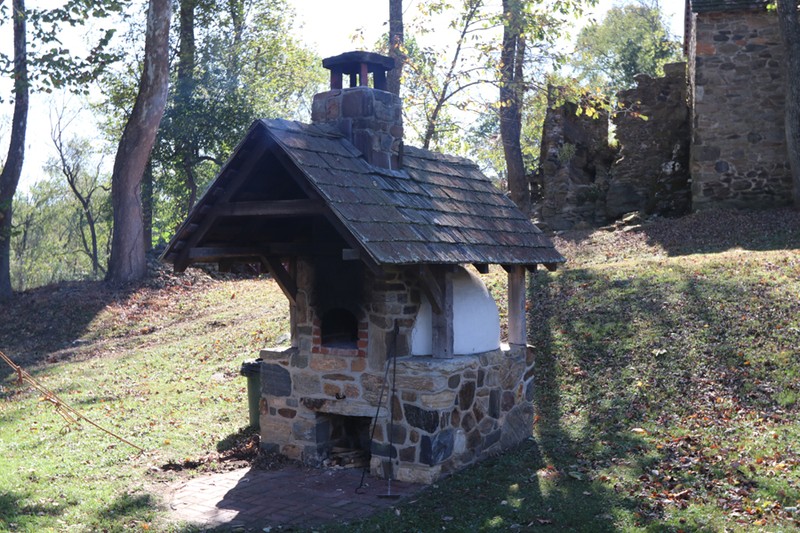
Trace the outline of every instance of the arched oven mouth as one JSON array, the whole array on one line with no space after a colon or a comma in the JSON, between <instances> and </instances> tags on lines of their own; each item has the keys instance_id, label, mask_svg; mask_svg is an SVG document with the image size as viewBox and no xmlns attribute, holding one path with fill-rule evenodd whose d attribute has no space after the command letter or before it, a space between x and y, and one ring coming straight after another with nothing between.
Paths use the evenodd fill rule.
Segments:
<instances>
[{"instance_id":1,"label":"arched oven mouth","mask_svg":"<svg viewBox=\"0 0 800 533\"><path fill-rule=\"evenodd\" d=\"M320 341L322 346L327 347L335 348L356 349L358 342L358 329L359 323L358 319L354 313L347 309L339 307L330 309L323 313L320 323Z\"/></svg>"}]
</instances>

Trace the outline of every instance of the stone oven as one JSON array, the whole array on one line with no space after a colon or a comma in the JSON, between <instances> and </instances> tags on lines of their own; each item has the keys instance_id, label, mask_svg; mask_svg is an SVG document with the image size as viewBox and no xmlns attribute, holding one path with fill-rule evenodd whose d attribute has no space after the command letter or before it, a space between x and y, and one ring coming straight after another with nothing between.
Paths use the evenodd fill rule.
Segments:
<instances>
[{"instance_id":1,"label":"stone oven","mask_svg":"<svg viewBox=\"0 0 800 533\"><path fill-rule=\"evenodd\" d=\"M261 447L316 466L336 462L368 465L375 476L429 483L454 470L519 443L532 434L532 356L526 348L525 299L526 272L544 264L550 270L564 260L551 243L469 160L403 146L400 98L384 89L386 72L394 67L392 58L364 52L352 52L322 61L331 72L331 88L314 99L311 125L282 120L257 120L173 239L162 257L180 271L193 263L217 262L222 269L236 262L259 262L267 268L290 302L291 344L262 350ZM498 308L479 277L493 264L502 265L509 275L508 339L501 345Z\"/></svg>"}]
</instances>

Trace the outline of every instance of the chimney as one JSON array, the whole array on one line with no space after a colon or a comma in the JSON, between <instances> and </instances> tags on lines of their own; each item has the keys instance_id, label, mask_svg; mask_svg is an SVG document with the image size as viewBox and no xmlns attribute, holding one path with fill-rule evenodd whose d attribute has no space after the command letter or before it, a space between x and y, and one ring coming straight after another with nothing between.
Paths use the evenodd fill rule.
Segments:
<instances>
[{"instance_id":1,"label":"chimney","mask_svg":"<svg viewBox=\"0 0 800 533\"><path fill-rule=\"evenodd\" d=\"M386 73L394 68L395 62L393 58L374 53L355 51L324 59L323 67L330 70L330 90L314 95L312 111L312 123L334 123L339 130L364 156L371 165L389 169L399 169L401 165L402 143L402 106L400 97L386 90ZM349 75L349 88L343 88L343 75ZM369 87L369 74L372 74L373 87Z\"/></svg>"}]
</instances>

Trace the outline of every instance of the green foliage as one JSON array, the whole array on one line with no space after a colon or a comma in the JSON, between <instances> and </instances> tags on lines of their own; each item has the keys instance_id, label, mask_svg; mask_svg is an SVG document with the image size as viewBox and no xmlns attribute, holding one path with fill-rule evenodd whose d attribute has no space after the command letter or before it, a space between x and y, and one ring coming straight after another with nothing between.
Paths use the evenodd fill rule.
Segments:
<instances>
[{"instance_id":1,"label":"green foliage","mask_svg":"<svg viewBox=\"0 0 800 533\"><path fill-rule=\"evenodd\" d=\"M82 56L64 45L63 33L65 28L87 27L87 23L109 18L121 12L123 3L118 0L68 0L60 5L47 9L27 7L26 14L29 32L27 58L29 82L32 89L47 92L67 88L76 92L88 93L88 85L121 56L109 50L109 44L115 32L113 28L92 29L88 34L93 36L93 44L90 50ZM0 74L10 77L13 73L13 58L4 53L0 53ZM10 21L11 9L0 2L0 28Z\"/></svg>"},{"instance_id":2,"label":"green foliage","mask_svg":"<svg viewBox=\"0 0 800 533\"><path fill-rule=\"evenodd\" d=\"M641 0L637 3L610 8L602 21L585 26L578 35L575 55L569 64L578 74L582 82L592 88L599 88L601 93L609 96L635 85L634 76L641 73L657 76L663 75L663 64L680 60L681 45L669 31L666 19L657 0Z\"/></svg>"},{"instance_id":3,"label":"green foliage","mask_svg":"<svg viewBox=\"0 0 800 533\"><path fill-rule=\"evenodd\" d=\"M404 124L407 141L441 151L470 157L476 160L484 171L505 186L507 173L500 133L500 104L496 102L499 76L499 50L498 33L504 21L498 5L478 0L463 0L457 3L432 0L417 3L418 15L406 27L403 51L407 59L401 87L404 104ZM549 70L559 59L553 45L564 29L568 16L579 13L586 1L544 2L525 1L516 6L522 11L518 21L523 27L526 39L524 68L525 80L520 86L523 96L521 133L523 158L526 168L535 168L538 160L541 130L546 107L546 95L544 91ZM447 32L451 41L443 46L441 34ZM428 36L435 30L439 38L434 45ZM386 50L386 37L379 41L379 50Z\"/></svg>"},{"instance_id":4,"label":"green foliage","mask_svg":"<svg viewBox=\"0 0 800 533\"><path fill-rule=\"evenodd\" d=\"M112 218L108 176L104 176L96 172L97 156L92 151L91 144L88 140L73 139L67 143L68 155L73 162L80 159L84 165L76 175L76 186L85 193L90 190L95 191L90 195L90 204L97 234L98 256L101 271L93 270L90 230L85 209L68 185L61 172L59 162L51 160L47 167L49 177L34 184L27 193L17 194L14 200L14 222L12 231L10 265L12 285L17 292L60 281L95 279L101 274L108 257L110 241Z\"/></svg>"},{"instance_id":5,"label":"green foliage","mask_svg":"<svg viewBox=\"0 0 800 533\"><path fill-rule=\"evenodd\" d=\"M417 3L417 15L405 27L405 41L401 50L406 60L401 85L406 141L426 148L449 153L463 154L469 149L463 135L465 117L481 112L486 108L479 95L479 87L488 84L490 71L486 68L481 49L486 43L482 38L491 26L488 20L488 12L482 0L462 0L456 4L434 0ZM434 44L429 37L434 29L447 33L452 39L440 39ZM386 35L378 43L377 49L385 53L388 49Z\"/></svg>"},{"instance_id":6,"label":"green foliage","mask_svg":"<svg viewBox=\"0 0 800 533\"><path fill-rule=\"evenodd\" d=\"M171 88L165 113L151 158L154 184L153 227L154 244L167 240L191 208L192 185L200 194L218 171L255 119L276 117L303 120L309 117L312 98L326 80L320 60L291 35L293 15L285 0L256 1L238 0L229 2L195 2L195 59L189 77L178 82L178 56L173 57ZM111 138L117 136L134 100L141 58L132 57L101 81L106 99L100 107L107 116L103 132ZM141 49L135 44L141 31L135 22L119 46L127 49ZM177 18L173 28L173 44L177 47L179 26Z\"/></svg>"},{"instance_id":7,"label":"green foliage","mask_svg":"<svg viewBox=\"0 0 800 533\"><path fill-rule=\"evenodd\" d=\"M469 146L468 155L476 161L486 175L497 181L502 190L507 188L506 168L500 131L500 118L495 105L482 112L467 131L466 140ZM527 91L522 108L522 119L521 142L522 154L526 169L534 169L538 166L540 153L542 126L546 112L547 97L544 91Z\"/></svg>"},{"instance_id":8,"label":"green foliage","mask_svg":"<svg viewBox=\"0 0 800 533\"><path fill-rule=\"evenodd\" d=\"M190 172L197 189L201 192L216 174L252 122L259 118L279 118L307 119L313 94L318 92L324 79L318 58L290 36L291 12L284 0L271 0L267 2L229 2L227 12L216 5L199 6L196 40L197 46L193 75L184 95L179 94L180 84L174 81L152 158L154 168L155 210L154 235L169 233L185 218L192 203L186 175ZM184 160L187 147L191 153L190 161Z\"/></svg>"}]
</instances>

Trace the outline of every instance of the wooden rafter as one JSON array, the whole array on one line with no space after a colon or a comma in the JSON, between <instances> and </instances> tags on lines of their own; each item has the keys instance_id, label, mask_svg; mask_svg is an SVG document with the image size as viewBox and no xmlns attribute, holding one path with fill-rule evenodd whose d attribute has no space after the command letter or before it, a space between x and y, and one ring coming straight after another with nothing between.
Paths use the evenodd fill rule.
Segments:
<instances>
[{"instance_id":1,"label":"wooden rafter","mask_svg":"<svg viewBox=\"0 0 800 533\"><path fill-rule=\"evenodd\" d=\"M229 201L249 176L251 172L268 148L268 143L263 141L256 146L243 167L237 171L229 183L225 184L224 191L218 196L217 205ZM198 243L205 234L213 225L218 217L212 213L205 217L196 229L187 238L186 247L181 250L174 262L174 267L176 271L182 271L190 264L190 252Z\"/></svg>"}]
</instances>

